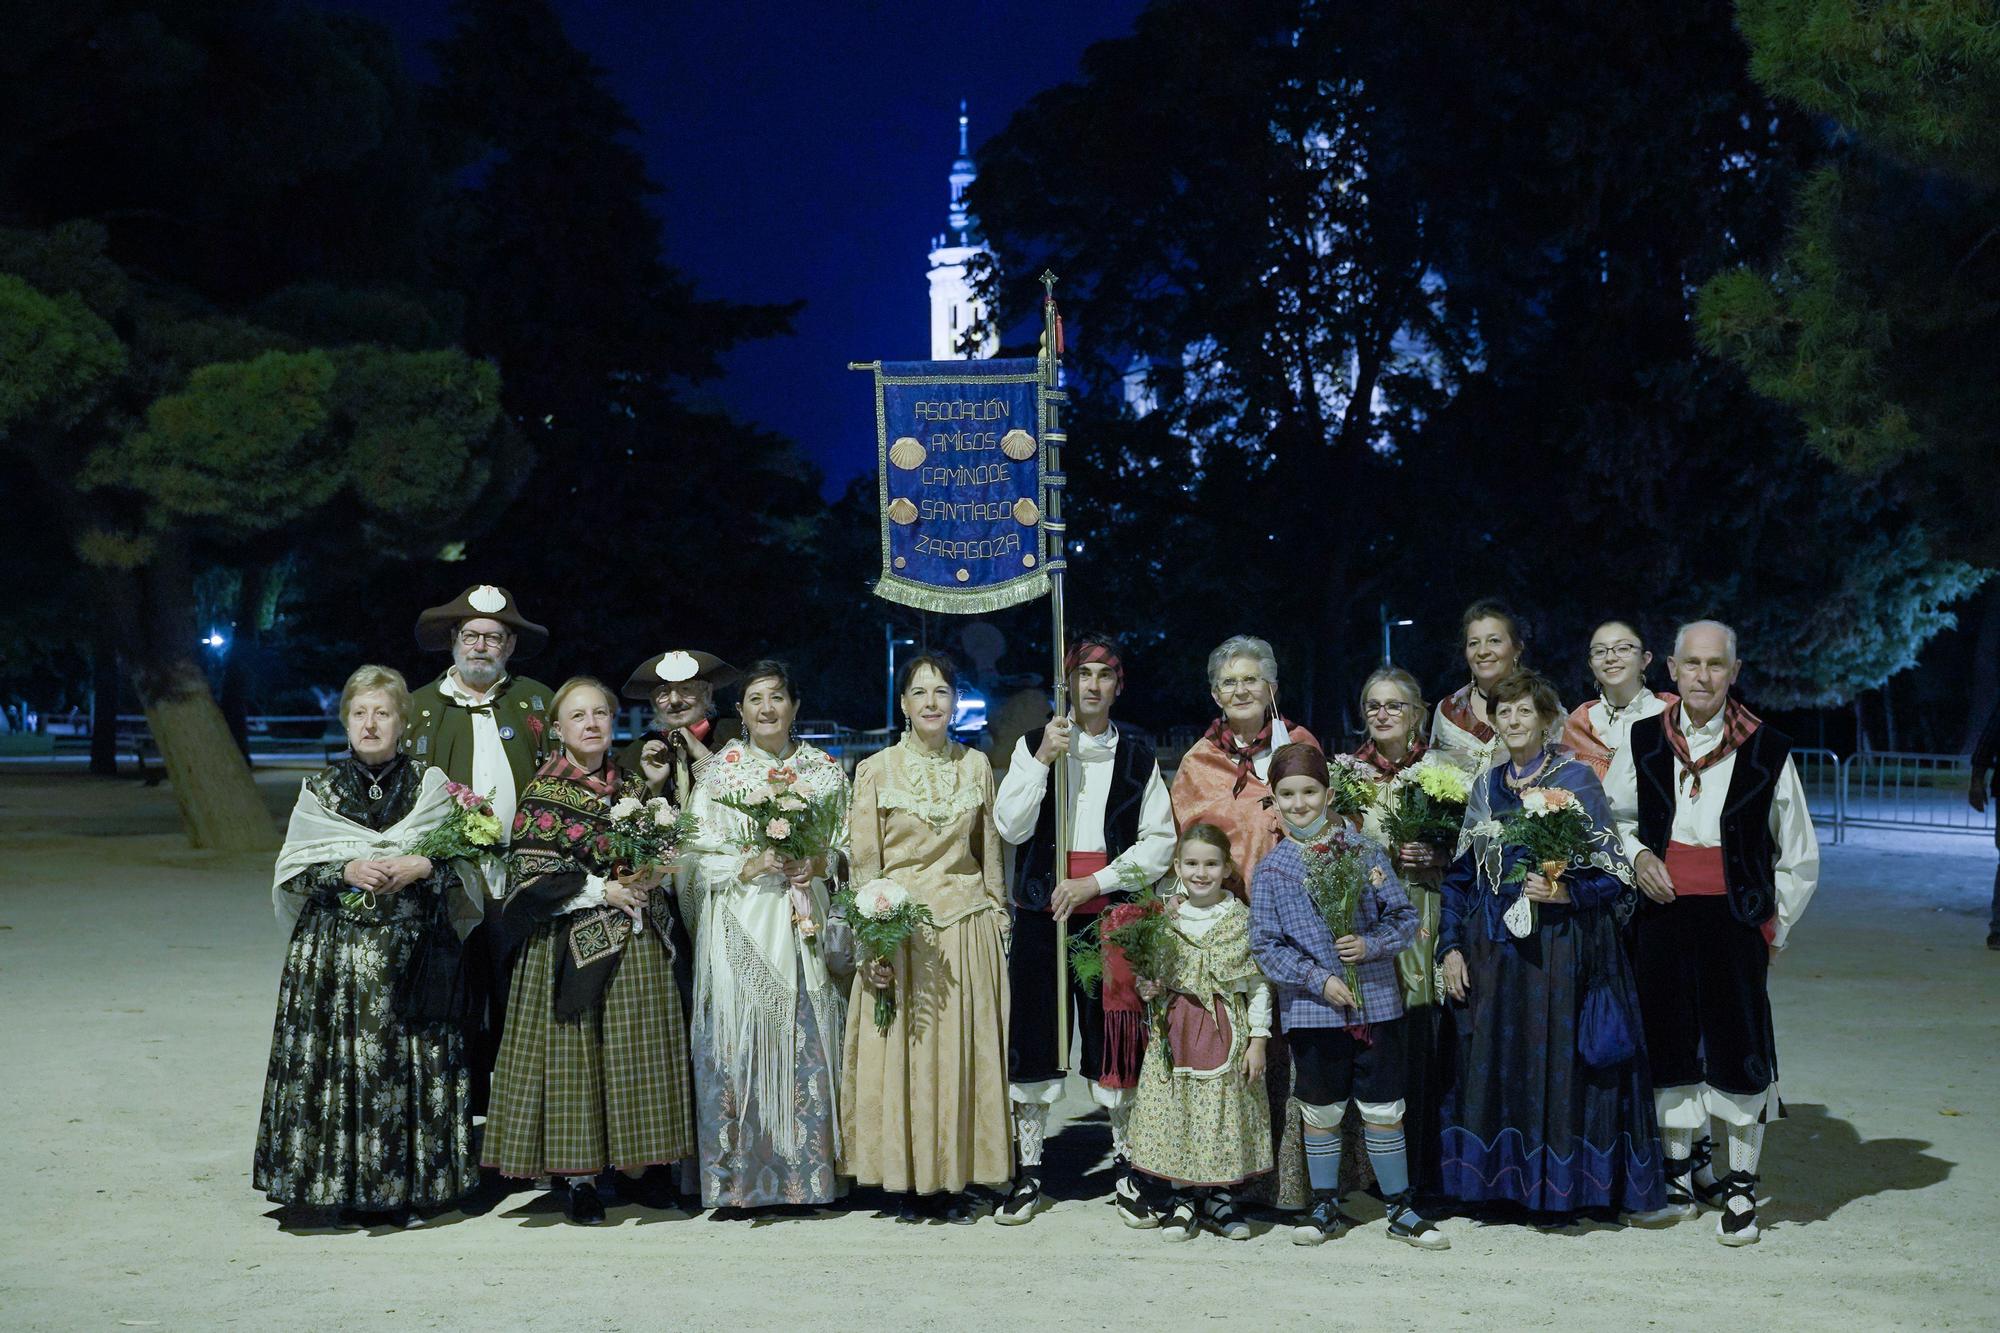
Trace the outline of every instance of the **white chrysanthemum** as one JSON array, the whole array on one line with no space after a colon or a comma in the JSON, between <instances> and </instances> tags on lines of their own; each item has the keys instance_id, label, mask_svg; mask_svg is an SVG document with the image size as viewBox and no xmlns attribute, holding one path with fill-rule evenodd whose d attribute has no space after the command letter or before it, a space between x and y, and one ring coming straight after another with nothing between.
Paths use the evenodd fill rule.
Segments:
<instances>
[{"instance_id":1,"label":"white chrysanthemum","mask_svg":"<svg viewBox=\"0 0 2000 1333\"><path fill-rule=\"evenodd\" d=\"M621 798L612 805L610 813L613 820L624 820L639 812L643 807L643 803L635 797L626 796Z\"/></svg>"},{"instance_id":2,"label":"white chrysanthemum","mask_svg":"<svg viewBox=\"0 0 2000 1333\"><path fill-rule=\"evenodd\" d=\"M1522 796L1522 808L1527 815L1533 817L1542 817L1549 813L1550 807L1546 793L1538 789L1531 789Z\"/></svg>"}]
</instances>

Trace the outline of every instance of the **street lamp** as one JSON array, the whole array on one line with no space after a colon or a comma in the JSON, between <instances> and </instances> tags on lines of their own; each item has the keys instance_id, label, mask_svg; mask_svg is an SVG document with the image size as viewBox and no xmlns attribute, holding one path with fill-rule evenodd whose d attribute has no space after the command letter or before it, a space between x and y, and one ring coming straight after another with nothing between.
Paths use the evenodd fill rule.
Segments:
<instances>
[{"instance_id":1,"label":"street lamp","mask_svg":"<svg viewBox=\"0 0 2000 1333\"><path fill-rule=\"evenodd\" d=\"M1382 637L1382 662L1384 666L1392 664L1392 633L1394 628L1411 626L1416 622L1407 618L1392 619L1385 601L1380 606L1380 622Z\"/></svg>"},{"instance_id":2,"label":"street lamp","mask_svg":"<svg viewBox=\"0 0 2000 1333\"><path fill-rule=\"evenodd\" d=\"M916 640L908 637L897 637L892 624L885 622L885 643L887 662L885 685L885 730L894 731L895 704L896 647L915 645Z\"/></svg>"}]
</instances>

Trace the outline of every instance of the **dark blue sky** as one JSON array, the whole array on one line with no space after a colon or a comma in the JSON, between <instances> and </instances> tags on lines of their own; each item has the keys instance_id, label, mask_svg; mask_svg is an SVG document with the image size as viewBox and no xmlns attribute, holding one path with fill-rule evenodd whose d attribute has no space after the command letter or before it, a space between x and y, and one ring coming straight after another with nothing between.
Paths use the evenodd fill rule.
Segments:
<instances>
[{"instance_id":1,"label":"dark blue sky","mask_svg":"<svg viewBox=\"0 0 2000 1333\"><path fill-rule=\"evenodd\" d=\"M845 369L846 361L927 356L926 253L945 220L958 99L969 101L974 147L1037 91L1076 76L1082 51L1093 41L1126 33L1144 0L973 0L957 5L824 0L820 3L693 4L682 0L555 0L571 39L600 63L641 128L641 148L664 194L658 201L668 257L709 296L750 301L807 301L793 336L738 349L715 393L735 414L789 435L825 470L829 495L874 464L868 378ZM448 0L323 0L327 7L362 12L389 24L426 78L431 68L420 47L448 28Z\"/></svg>"}]
</instances>

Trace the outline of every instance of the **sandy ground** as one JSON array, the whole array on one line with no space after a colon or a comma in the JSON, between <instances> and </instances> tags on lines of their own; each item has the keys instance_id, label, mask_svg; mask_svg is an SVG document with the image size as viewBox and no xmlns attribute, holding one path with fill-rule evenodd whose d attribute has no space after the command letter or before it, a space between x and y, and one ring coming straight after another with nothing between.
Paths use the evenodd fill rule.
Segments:
<instances>
[{"instance_id":1,"label":"sandy ground","mask_svg":"<svg viewBox=\"0 0 2000 1333\"><path fill-rule=\"evenodd\" d=\"M1449 1253L1421 1253L1385 1240L1377 1204L1359 1201L1366 1224L1335 1245L1298 1250L1281 1231L1236 1244L1209 1237L1179 1247L1118 1226L1104 1198L1102 1121L1072 1120L1050 1146L1060 1203L1026 1228L897 1227L865 1209L747 1225L620 1208L597 1230L566 1227L547 1197L524 1191L413 1232L285 1231L247 1177L283 942L268 910L268 861L191 853L179 839L167 791L76 776L0 772L0 1164L14 1201L0 1215L0 1325L9 1328L714 1327L956 1328L1003 1319L1022 1327L1492 1327L2000 1326L2000 1187L1999 956L1981 948L1994 851L1973 838L1857 838L1827 852L1827 879L1773 982L1790 1117L1768 1134L1764 1243L1738 1252L1716 1245L1711 1217L1659 1232L1586 1225L1560 1234L1448 1220ZM289 804L296 774L266 776L274 811Z\"/></svg>"}]
</instances>

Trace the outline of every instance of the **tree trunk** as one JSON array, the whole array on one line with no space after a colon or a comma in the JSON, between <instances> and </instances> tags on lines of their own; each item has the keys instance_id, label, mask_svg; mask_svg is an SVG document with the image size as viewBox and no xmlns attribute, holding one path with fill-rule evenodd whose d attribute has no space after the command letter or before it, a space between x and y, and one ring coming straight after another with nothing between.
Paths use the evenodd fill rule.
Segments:
<instances>
[{"instance_id":1,"label":"tree trunk","mask_svg":"<svg viewBox=\"0 0 2000 1333\"><path fill-rule=\"evenodd\" d=\"M117 773L117 719L119 695L119 665L113 637L100 614L98 628L93 645L91 727L89 772L95 776L115 777Z\"/></svg>"},{"instance_id":2,"label":"tree trunk","mask_svg":"<svg viewBox=\"0 0 2000 1333\"><path fill-rule=\"evenodd\" d=\"M248 719L257 670L261 663L263 610L273 576L273 565L260 562L241 571L223 661L221 710L240 751L247 759L250 749Z\"/></svg>"},{"instance_id":3,"label":"tree trunk","mask_svg":"<svg viewBox=\"0 0 2000 1333\"><path fill-rule=\"evenodd\" d=\"M134 683L192 846L219 851L267 851L278 845L275 826L263 803L250 770L236 746L198 659L192 576L183 550L164 543L154 563L116 578L116 604L125 643L140 645L129 659Z\"/></svg>"},{"instance_id":4,"label":"tree trunk","mask_svg":"<svg viewBox=\"0 0 2000 1333\"><path fill-rule=\"evenodd\" d=\"M1892 753L1900 750L1896 713L1893 697L1894 677L1884 683L1879 692L1884 720L1886 747Z\"/></svg>"}]
</instances>

